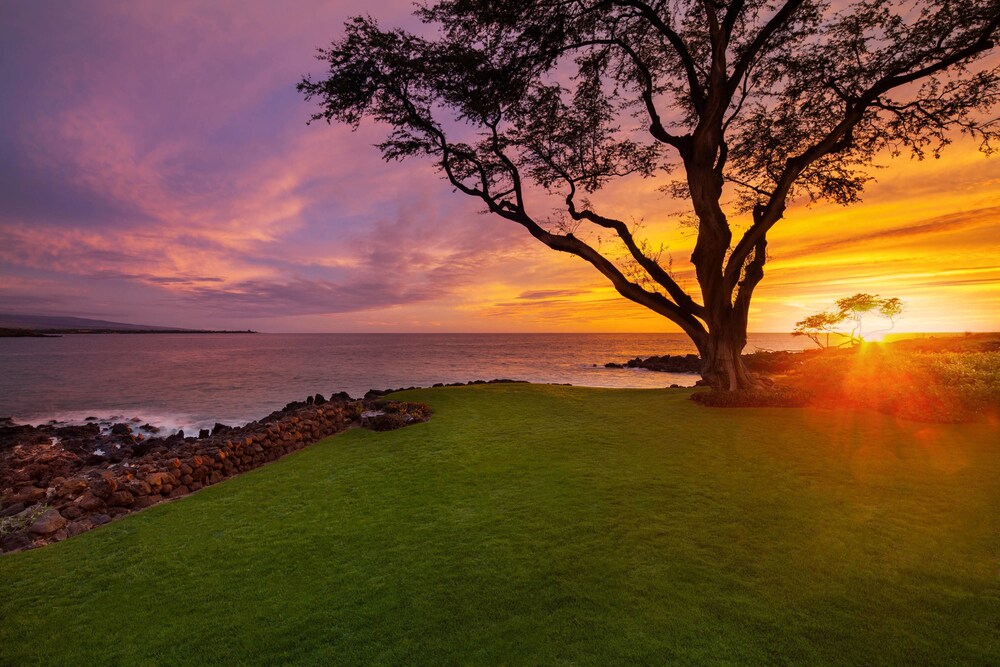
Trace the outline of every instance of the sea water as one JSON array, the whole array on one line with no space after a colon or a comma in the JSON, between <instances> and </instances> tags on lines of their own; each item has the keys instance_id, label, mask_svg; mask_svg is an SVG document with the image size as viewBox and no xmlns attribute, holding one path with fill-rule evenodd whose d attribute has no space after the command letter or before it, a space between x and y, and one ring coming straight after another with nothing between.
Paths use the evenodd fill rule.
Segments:
<instances>
[{"instance_id":1,"label":"sea water","mask_svg":"<svg viewBox=\"0 0 1000 667\"><path fill-rule=\"evenodd\" d=\"M599 387L663 388L672 384L691 386L699 378L695 375L662 373L638 369L607 369L604 364L653 355L694 353L693 344L682 334L78 334L41 338L0 338L0 416L35 424L54 420L76 423L93 416L103 420L138 419L169 430L211 427L216 421L236 426L261 417L288 403L316 393L327 395L343 391L359 397L371 388L384 389L498 378ZM800 349L810 341L785 334L751 334L746 351Z\"/></svg>"}]
</instances>

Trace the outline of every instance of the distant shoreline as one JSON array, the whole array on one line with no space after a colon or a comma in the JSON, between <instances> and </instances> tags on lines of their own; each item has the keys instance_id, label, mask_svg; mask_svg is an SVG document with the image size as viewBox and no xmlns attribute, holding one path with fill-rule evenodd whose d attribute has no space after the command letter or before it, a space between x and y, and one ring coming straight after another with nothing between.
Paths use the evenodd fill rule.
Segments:
<instances>
[{"instance_id":1,"label":"distant shoreline","mask_svg":"<svg viewBox=\"0 0 1000 667\"><path fill-rule=\"evenodd\" d=\"M59 337L63 335L79 334L83 335L88 334L255 334L259 332L251 330L183 330L165 329L133 330L99 329L33 329L5 328L0 330L0 337L18 338L23 337Z\"/></svg>"}]
</instances>

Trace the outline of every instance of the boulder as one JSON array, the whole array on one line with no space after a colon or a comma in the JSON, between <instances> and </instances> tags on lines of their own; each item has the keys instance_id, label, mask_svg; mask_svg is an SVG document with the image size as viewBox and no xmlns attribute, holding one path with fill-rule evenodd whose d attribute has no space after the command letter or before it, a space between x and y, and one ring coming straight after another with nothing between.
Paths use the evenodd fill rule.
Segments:
<instances>
[{"instance_id":1,"label":"boulder","mask_svg":"<svg viewBox=\"0 0 1000 667\"><path fill-rule=\"evenodd\" d=\"M157 494L155 495L150 495L140 496L136 498L132 508L137 510L145 508L156 504L162 500L162 496Z\"/></svg>"},{"instance_id":2,"label":"boulder","mask_svg":"<svg viewBox=\"0 0 1000 667\"><path fill-rule=\"evenodd\" d=\"M39 535L49 535L63 528L67 525L67 520L56 510L52 509L45 512L30 526L29 531Z\"/></svg>"},{"instance_id":3,"label":"boulder","mask_svg":"<svg viewBox=\"0 0 1000 667\"><path fill-rule=\"evenodd\" d=\"M0 517L8 517L13 516L23 511L27 506L24 502L16 502L1 510L0 511Z\"/></svg>"},{"instance_id":4,"label":"boulder","mask_svg":"<svg viewBox=\"0 0 1000 667\"><path fill-rule=\"evenodd\" d=\"M95 527L98 526L103 525L111 521L111 517L106 514L97 514L90 517L90 520Z\"/></svg>"},{"instance_id":5,"label":"boulder","mask_svg":"<svg viewBox=\"0 0 1000 667\"><path fill-rule=\"evenodd\" d=\"M135 497L128 491L124 490L120 490L115 492L108 498L107 503L110 507L131 507L134 503Z\"/></svg>"},{"instance_id":6,"label":"boulder","mask_svg":"<svg viewBox=\"0 0 1000 667\"><path fill-rule=\"evenodd\" d=\"M57 488L57 495L60 497L65 497L74 496L84 492L88 487L86 480L79 478L72 478L65 481Z\"/></svg>"},{"instance_id":7,"label":"boulder","mask_svg":"<svg viewBox=\"0 0 1000 667\"><path fill-rule=\"evenodd\" d=\"M88 481L88 486L91 492L96 496L104 499L108 498L117 490L118 484L114 477L108 473L103 473L100 477Z\"/></svg>"},{"instance_id":8,"label":"boulder","mask_svg":"<svg viewBox=\"0 0 1000 667\"><path fill-rule=\"evenodd\" d=\"M110 432L113 435L121 437L126 437L131 435L132 433L131 427L129 425L122 423L116 423L111 427Z\"/></svg>"},{"instance_id":9,"label":"boulder","mask_svg":"<svg viewBox=\"0 0 1000 667\"><path fill-rule=\"evenodd\" d=\"M168 473L162 472L155 472L145 476L145 481L154 489L164 486L171 485L173 484L174 480L173 476Z\"/></svg>"},{"instance_id":10,"label":"boulder","mask_svg":"<svg viewBox=\"0 0 1000 667\"><path fill-rule=\"evenodd\" d=\"M22 502L28 505L33 504L45 498L47 490L33 486L26 486L19 489L15 495L10 499Z\"/></svg>"},{"instance_id":11,"label":"boulder","mask_svg":"<svg viewBox=\"0 0 1000 667\"><path fill-rule=\"evenodd\" d=\"M5 552L16 551L29 547L32 543L32 536L26 532L20 531L3 536L0 540L0 550Z\"/></svg>"},{"instance_id":12,"label":"boulder","mask_svg":"<svg viewBox=\"0 0 1000 667\"><path fill-rule=\"evenodd\" d=\"M151 494L151 486L147 481L140 479L133 479L123 485L123 489L131 493L135 496L141 496Z\"/></svg>"},{"instance_id":13,"label":"boulder","mask_svg":"<svg viewBox=\"0 0 1000 667\"><path fill-rule=\"evenodd\" d=\"M88 511L93 511L101 509L105 506L105 502L89 490L76 499L75 503L83 510Z\"/></svg>"},{"instance_id":14,"label":"boulder","mask_svg":"<svg viewBox=\"0 0 1000 667\"><path fill-rule=\"evenodd\" d=\"M89 519L83 519L78 521L74 521L68 524L66 529L68 537L72 537L88 530L94 527L94 525Z\"/></svg>"}]
</instances>

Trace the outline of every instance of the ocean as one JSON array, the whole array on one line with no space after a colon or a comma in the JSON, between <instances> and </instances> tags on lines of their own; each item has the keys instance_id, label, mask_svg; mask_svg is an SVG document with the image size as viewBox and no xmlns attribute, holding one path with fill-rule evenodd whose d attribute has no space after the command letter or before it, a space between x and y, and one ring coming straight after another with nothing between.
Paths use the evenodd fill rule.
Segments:
<instances>
[{"instance_id":1,"label":"ocean","mask_svg":"<svg viewBox=\"0 0 1000 667\"><path fill-rule=\"evenodd\" d=\"M346 392L359 398L369 389L383 389L497 378L598 387L662 388L674 384L692 386L698 376L654 372L641 369L606 369L603 364L653 355L694 353L695 349L683 334L90 334L44 338L0 338L0 417L11 417L19 423L80 422L91 416L103 422L133 419L168 430L208 428L217 422L240 426L308 395ZM810 341L785 334L751 334L747 349L796 350L811 345Z\"/></svg>"}]
</instances>

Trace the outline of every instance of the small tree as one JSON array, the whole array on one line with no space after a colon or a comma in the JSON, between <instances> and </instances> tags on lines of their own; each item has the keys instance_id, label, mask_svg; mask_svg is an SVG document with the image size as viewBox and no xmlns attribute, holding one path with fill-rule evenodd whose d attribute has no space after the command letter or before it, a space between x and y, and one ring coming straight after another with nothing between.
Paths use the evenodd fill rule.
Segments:
<instances>
[{"instance_id":1,"label":"small tree","mask_svg":"<svg viewBox=\"0 0 1000 667\"><path fill-rule=\"evenodd\" d=\"M903 311L903 302L898 298L881 298L877 295L859 293L836 301L837 311L833 313L825 311L808 317L796 323L793 336L807 336L820 347L830 347L830 334L846 339L840 345L857 345L873 334L890 331ZM873 316L880 318L888 323L887 327L865 331L864 325ZM849 328L845 333L842 329L846 322ZM821 342L821 336L825 336L825 342Z\"/></svg>"},{"instance_id":2,"label":"small tree","mask_svg":"<svg viewBox=\"0 0 1000 667\"><path fill-rule=\"evenodd\" d=\"M901 300L897 298L889 298L883 299L875 295L860 293L837 301L838 313L846 321L852 323L849 335L851 345L857 345L864 341L867 336L888 331L894 327L895 321L902 313L903 307ZM888 322L888 326L880 329L865 331L864 326L865 320L873 315L881 318Z\"/></svg>"},{"instance_id":3,"label":"small tree","mask_svg":"<svg viewBox=\"0 0 1000 667\"><path fill-rule=\"evenodd\" d=\"M444 0L432 1L416 11L428 27L420 33L384 29L370 16L348 21L343 36L318 55L329 71L325 78L301 80L299 90L320 105L313 118L356 125L368 118L388 128L380 149L388 161L427 155L456 191L477 200L487 212L521 226L543 245L588 261L623 296L667 318L687 333L700 353L703 378L715 389L737 390L758 384L741 361L752 297L764 276L769 233L795 199L828 200L847 205L858 201L877 157L909 151L919 157L939 151L959 131L981 140L984 152L999 134L996 122L984 120L1000 100L1000 66L988 57L1000 30L1000 0ZM601 209L586 197L619 177L673 174L674 186L664 190L688 202L698 230L691 258L699 293L689 293L658 260L632 224ZM593 244L581 227L615 239L615 244ZM730 220L746 213L746 225Z\"/></svg>"},{"instance_id":4,"label":"small tree","mask_svg":"<svg viewBox=\"0 0 1000 667\"><path fill-rule=\"evenodd\" d=\"M830 346L830 335L845 336L836 329L843 321L845 317L838 313L824 312L812 315L796 323L792 336L806 336L820 347L825 348Z\"/></svg>"}]
</instances>

